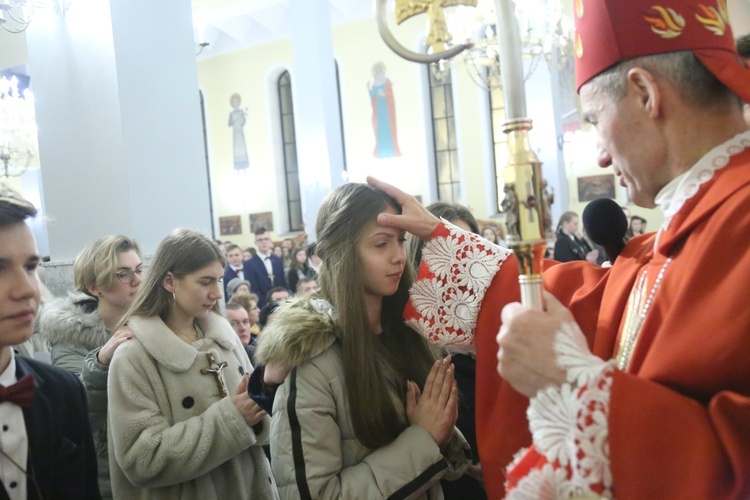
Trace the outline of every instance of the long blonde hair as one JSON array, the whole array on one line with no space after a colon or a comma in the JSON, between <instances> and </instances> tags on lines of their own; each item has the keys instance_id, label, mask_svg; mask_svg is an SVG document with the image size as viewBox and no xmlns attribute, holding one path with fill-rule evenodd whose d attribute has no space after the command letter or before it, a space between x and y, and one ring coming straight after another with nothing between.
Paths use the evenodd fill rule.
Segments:
<instances>
[{"instance_id":1,"label":"long blonde hair","mask_svg":"<svg viewBox=\"0 0 750 500\"><path fill-rule=\"evenodd\" d=\"M222 266L226 266L226 260L222 251L214 241L197 231L189 229L176 229L164 238L159 245L152 259L149 270L133 302L121 320L117 328L121 327L133 316L149 317L158 316L164 321L173 305L173 295L165 289L162 282L170 271L177 279L197 271L215 262L220 262ZM219 313L218 303L214 305L213 311Z\"/></svg>"},{"instance_id":2,"label":"long blonde hair","mask_svg":"<svg viewBox=\"0 0 750 500\"><path fill-rule=\"evenodd\" d=\"M382 334L376 335L368 322L362 266L357 249L365 229L376 220L379 213L390 207L400 212L399 204L384 193L365 184L350 183L335 189L322 204L317 219L318 241L316 251L322 261L320 272L320 295L331 303L337 311L346 391L353 427L358 440L368 448L375 449L391 442L409 425L398 413L393 400L394 392L404 403L407 380L412 380L422 386L436 356L425 339L403 323L402 313L408 300L408 291L413 281L413 272L408 260L397 291L393 296L383 298L381 317Z\"/></svg>"}]
</instances>

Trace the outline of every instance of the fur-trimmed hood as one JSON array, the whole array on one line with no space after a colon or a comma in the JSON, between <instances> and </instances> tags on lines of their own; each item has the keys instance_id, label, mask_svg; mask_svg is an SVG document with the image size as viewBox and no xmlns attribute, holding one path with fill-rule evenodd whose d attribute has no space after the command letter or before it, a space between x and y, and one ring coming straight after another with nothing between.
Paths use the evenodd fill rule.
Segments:
<instances>
[{"instance_id":1,"label":"fur-trimmed hood","mask_svg":"<svg viewBox=\"0 0 750 500\"><path fill-rule=\"evenodd\" d=\"M306 363L326 350L341 337L336 321L337 317L332 305L325 300L304 298L286 302L274 313L272 319L262 331L258 338L258 344L254 359L261 364L277 363L292 368Z\"/></svg>"},{"instance_id":2,"label":"fur-trimmed hood","mask_svg":"<svg viewBox=\"0 0 750 500\"><path fill-rule=\"evenodd\" d=\"M51 347L62 344L72 344L90 351L105 344L111 335L95 307L95 300L87 295L79 293L71 293L66 297L56 299L46 304L39 319L39 328L43 337Z\"/></svg>"}]
</instances>

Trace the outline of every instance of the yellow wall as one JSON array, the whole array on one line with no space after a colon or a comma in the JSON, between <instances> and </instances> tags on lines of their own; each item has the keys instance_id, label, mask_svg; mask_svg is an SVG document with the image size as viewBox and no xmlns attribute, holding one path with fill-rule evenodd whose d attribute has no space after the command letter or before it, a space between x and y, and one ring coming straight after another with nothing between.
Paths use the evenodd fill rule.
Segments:
<instances>
[{"instance_id":1,"label":"yellow wall","mask_svg":"<svg viewBox=\"0 0 750 500\"><path fill-rule=\"evenodd\" d=\"M242 215L242 235L221 237L243 245L252 244L248 213L273 212L277 240L286 236L279 232L284 190L278 134L276 80L283 69L290 70L293 87L304 81L304 75L295 74L291 40L283 40L198 62L199 79L206 101L209 155L212 173L215 216ZM363 181L366 175L376 175L429 202L433 201L428 176L432 154L429 147L431 141L426 70L424 66L403 60L386 47L379 36L374 19L364 19L334 27L332 34L333 48L339 67L345 147L350 181ZM476 85L461 65L453 70L454 104L456 110L460 165L465 196L462 202L469 207L478 219L495 218L493 189L486 188L491 179L491 150L481 136L489 134L481 105L483 91ZM367 87L372 78L371 67L380 60L386 65L386 76L393 82L401 157L377 161L372 155L375 140L371 122L372 110ZM250 164L247 174L233 170L232 131L227 122L230 110L229 97L238 92L248 113L245 134ZM567 173L570 184L570 209L581 213L585 204L578 203L576 181L577 176L605 173L596 166L596 151L578 157ZM396 28L396 35L406 47L417 51L424 32L424 20L415 18ZM661 223L660 214L632 206L632 213L643 215L653 230ZM296 108L303 104L294 102Z\"/></svg>"},{"instance_id":2,"label":"yellow wall","mask_svg":"<svg viewBox=\"0 0 750 500\"><path fill-rule=\"evenodd\" d=\"M275 172L276 163L275 154L276 138L270 123L273 111L269 102L269 82L277 79L279 74L292 68L291 40L283 40L243 51L201 61L198 65L199 83L204 94L209 157L215 217L230 215L242 215L242 235L219 237L245 245L252 244L248 214L275 211L277 183ZM250 168L244 171L235 171L233 164L232 130L228 125L228 117L231 110L230 96L239 93L242 99L241 107L247 110L247 121L244 130Z\"/></svg>"},{"instance_id":3,"label":"yellow wall","mask_svg":"<svg viewBox=\"0 0 750 500\"><path fill-rule=\"evenodd\" d=\"M578 198L578 177L596 176L610 174L614 176L613 170L611 166L605 169L600 168L597 163L596 152L597 135L593 127L586 125L584 129L577 132L575 141L578 147L571 147L571 137L566 134L566 147L565 151L566 175L568 180L570 197L569 209L581 215L588 202L581 202ZM663 221L663 213L658 209L649 209L636 206L628 199L626 189L619 185L619 180L615 177L616 200L621 206L625 206L630 210L631 214L640 216L647 220L647 231L655 231L660 227Z\"/></svg>"}]
</instances>

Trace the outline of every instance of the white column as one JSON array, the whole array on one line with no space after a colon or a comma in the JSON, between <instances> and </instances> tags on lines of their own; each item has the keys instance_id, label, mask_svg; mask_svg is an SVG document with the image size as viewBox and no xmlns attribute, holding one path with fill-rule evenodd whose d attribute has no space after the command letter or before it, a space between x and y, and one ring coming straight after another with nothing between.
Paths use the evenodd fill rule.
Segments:
<instances>
[{"instance_id":1,"label":"white column","mask_svg":"<svg viewBox=\"0 0 750 500\"><path fill-rule=\"evenodd\" d=\"M745 0L741 1L735 0L727 3L727 5L731 22L734 36L737 37L750 34L750 0Z\"/></svg>"},{"instance_id":2,"label":"white column","mask_svg":"<svg viewBox=\"0 0 750 500\"><path fill-rule=\"evenodd\" d=\"M315 240L315 224L320 204L330 191L344 182L344 164L337 87L331 34L330 7L328 0L289 0L292 22L292 45L294 57L294 69L292 80L298 160L302 196L303 214L306 230L311 240Z\"/></svg>"},{"instance_id":3,"label":"white column","mask_svg":"<svg viewBox=\"0 0 750 500\"><path fill-rule=\"evenodd\" d=\"M29 70L35 95L45 207L47 211L50 254L55 261L72 259L85 244L107 234L122 233L135 237L147 253L153 252L161 239L176 226L189 226L210 234L211 225L207 169L205 161L190 2L174 0L74 0L64 17L59 15L39 16L28 29Z\"/></svg>"}]
</instances>

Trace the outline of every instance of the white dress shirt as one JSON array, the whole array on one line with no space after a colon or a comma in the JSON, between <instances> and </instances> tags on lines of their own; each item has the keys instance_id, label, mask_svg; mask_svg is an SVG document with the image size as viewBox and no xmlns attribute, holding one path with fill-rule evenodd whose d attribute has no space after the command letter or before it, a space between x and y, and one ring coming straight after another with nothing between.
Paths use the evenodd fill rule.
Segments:
<instances>
[{"instance_id":1,"label":"white dress shirt","mask_svg":"<svg viewBox=\"0 0 750 500\"><path fill-rule=\"evenodd\" d=\"M263 262L265 266L269 276L272 280L273 273L273 269L271 257L271 253L265 254L258 252L257 254L258 256Z\"/></svg>"},{"instance_id":2,"label":"white dress shirt","mask_svg":"<svg viewBox=\"0 0 750 500\"><path fill-rule=\"evenodd\" d=\"M244 274L243 267L241 266L237 268L234 268L236 267L230 265L231 269L233 269L238 277L242 280L244 280Z\"/></svg>"},{"instance_id":3,"label":"white dress shirt","mask_svg":"<svg viewBox=\"0 0 750 500\"><path fill-rule=\"evenodd\" d=\"M0 448L3 452L0 456L0 478L11 500L25 500L27 496L27 484L26 473L28 454L28 440L22 408L12 402L1 402L0 407ZM0 376L0 384L7 387L17 382L15 357L13 352L8 366ZM14 460L18 466L13 463Z\"/></svg>"}]
</instances>

